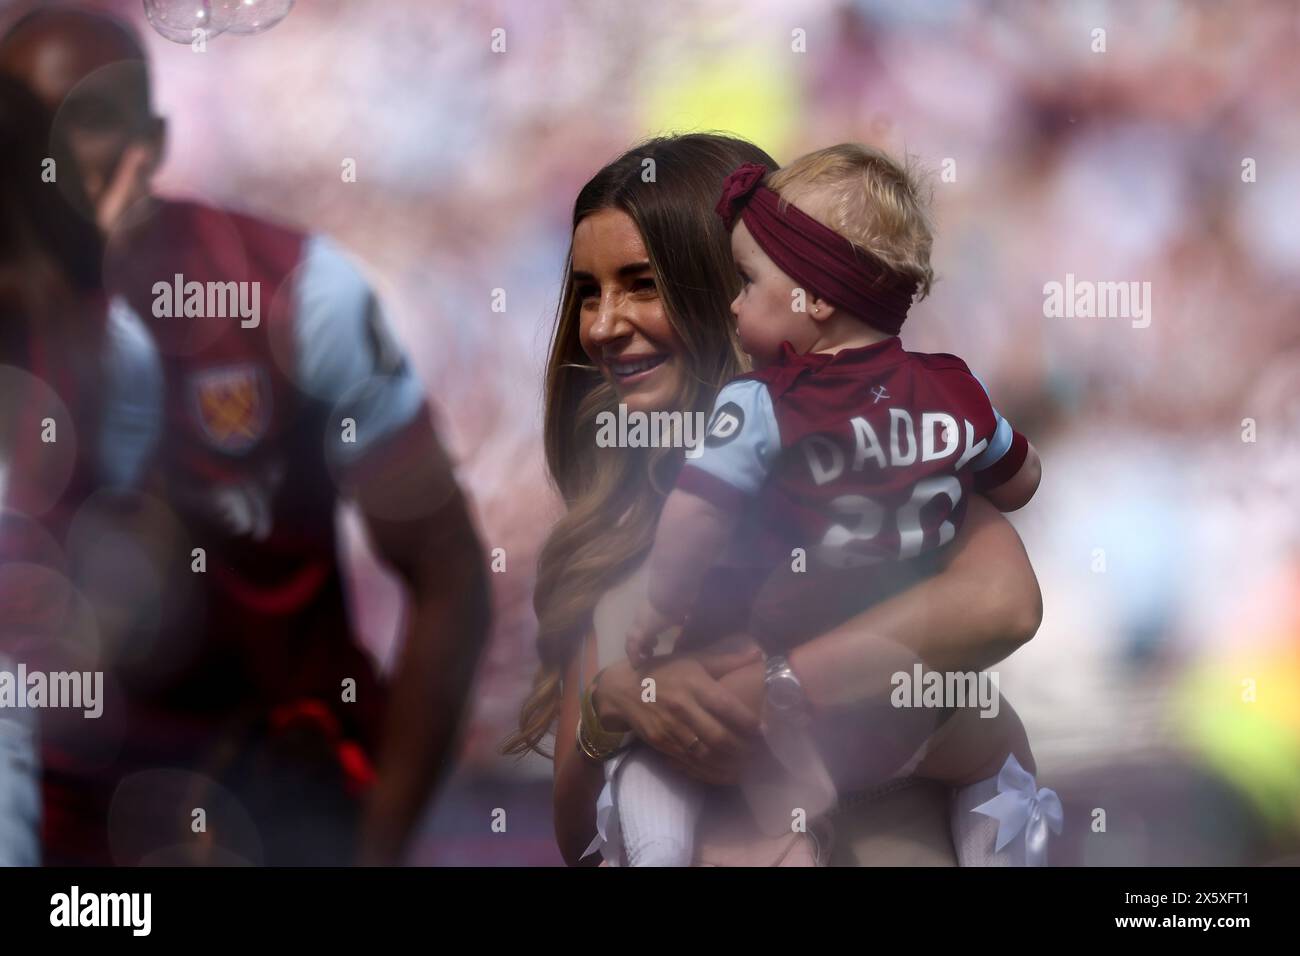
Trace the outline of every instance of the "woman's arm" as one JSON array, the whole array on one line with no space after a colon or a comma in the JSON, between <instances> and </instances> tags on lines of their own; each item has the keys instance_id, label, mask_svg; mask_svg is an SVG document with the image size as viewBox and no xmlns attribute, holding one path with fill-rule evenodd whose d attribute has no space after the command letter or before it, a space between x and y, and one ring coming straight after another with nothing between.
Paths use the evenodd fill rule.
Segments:
<instances>
[{"instance_id":1,"label":"woman's arm","mask_svg":"<svg viewBox=\"0 0 1300 956\"><path fill-rule=\"evenodd\" d=\"M671 758L686 771L709 783L735 783L749 754L749 742L757 738L758 714L745 708L717 683L717 676L762 658L753 646L740 649L715 648L693 658L671 659L644 672L654 676L658 684L656 700L648 703L642 696L642 675L625 660L616 661L598 674L599 691L593 701L601 726L610 731L630 731ZM580 754L575 741L582 692L577 654L566 670L555 748L553 805L556 837L566 864L577 865L596 832L595 806L604 781L603 769ZM597 662L595 640L585 644L586 673L594 672ZM691 747L692 738L698 738L698 746Z\"/></svg>"},{"instance_id":2,"label":"woman's arm","mask_svg":"<svg viewBox=\"0 0 1300 956\"><path fill-rule=\"evenodd\" d=\"M886 640L913 650L931 670L982 670L1001 660L1034 636L1042 617L1041 592L1021 540L1011 524L980 496L972 499L962 531L946 552L940 571L876 605L824 635L795 649L789 659L814 707L849 704L861 698L859 687L874 671L873 662L863 660L859 650L870 641Z\"/></svg>"},{"instance_id":3,"label":"woman's arm","mask_svg":"<svg viewBox=\"0 0 1300 956\"><path fill-rule=\"evenodd\" d=\"M982 670L1003 659L1034 636L1042 617L1042 602L1037 580L1016 530L986 499L974 496L961 532L943 553L938 572L885 599L824 634L795 648L788 658L814 708L848 705L880 693L881 661L873 651L891 643L911 649L932 670ZM763 693L763 665L751 664L725 675L720 682L753 709L761 708Z\"/></svg>"},{"instance_id":4,"label":"woman's arm","mask_svg":"<svg viewBox=\"0 0 1300 956\"><path fill-rule=\"evenodd\" d=\"M553 807L556 838L566 865L579 865L583 852L596 834L596 803L604 782L603 768L585 758L576 747L576 732L579 716L581 693L581 665L583 657L587 657L587 674L595 671L595 641L585 641L579 653L574 655L564 675L562 700L555 738ZM600 858L593 856L591 862L598 863Z\"/></svg>"},{"instance_id":5,"label":"woman's arm","mask_svg":"<svg viewBox=\"0 0 1300 956\"><path fill-rule=\"evenodd\" d=\"M819 637L795 648L788 657L814 709L842 708L886 694L896 649L907 649L935 670L981 670L1006 657L1035 634L1042 615L1041 594L1026 553L1015 529L985 499L973 497L961 533L941 555L938 572L881 601ZM719 731L716 720L708 719L702 706L639 709L635 685L621 679L610 684L603 705L598 694L597 709L605 726L645 724L656 733L638 732L643 739L676 759L691 775L716 784L736 781L740 776L734 754L708 745L689 757L682 752L682 739ZM673 657L662 668L708 663L683 681L660 681L660 703L668 691L710 700L716 713L729 712L737 701L750 714L761 713L764 694L764 665L753 651L741 667L728 666L728 660L744 660L743 652L732 648L727 656L709 648ZM576 677L566 681L566 702L557 739L556 830L562 834L561 823L574 824L588 842L594 833L594 803L601 786L599 769L561 768L560 754L572 765L584 762L573 743L578 709ZM568 846L560 836L565 855L583 850L576 835ZM651 725L671 720L667 733ZM614 669L632 671L625 661L610 666Z\"/></svg>"}]
</instances>

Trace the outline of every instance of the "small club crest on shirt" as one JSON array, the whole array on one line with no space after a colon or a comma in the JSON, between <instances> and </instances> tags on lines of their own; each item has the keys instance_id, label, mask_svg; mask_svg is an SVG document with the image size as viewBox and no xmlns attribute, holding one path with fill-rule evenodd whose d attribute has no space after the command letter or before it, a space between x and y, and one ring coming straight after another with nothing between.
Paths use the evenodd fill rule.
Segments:
<instances>
[{"instance_id":1,"label":"small club crest on shirt","mask_svg":"<svg viewBox=\"0 0 1300 956\"><path fill-rule=\"evenodd\" d=\"M251 362L208 369L191 376L191 397L195 417L206 440L217 449L228 454L241 454L253 447L266 433L270 419L271 403L269 381L263 368Z\"/></svg>"},{"instance_id":2,"label":"small club crest on shirt","mask_svg":"<svg viewBox=\"0 0 1300 956\"><path fill-rule=\"evenodd\" d=\"M727 402L716 410L706 433L705 442L706 447L715 447L726 444L738 435L743 427L745 418L744 413L740 406L733 402Z\"/></svg>"}]
</instances>

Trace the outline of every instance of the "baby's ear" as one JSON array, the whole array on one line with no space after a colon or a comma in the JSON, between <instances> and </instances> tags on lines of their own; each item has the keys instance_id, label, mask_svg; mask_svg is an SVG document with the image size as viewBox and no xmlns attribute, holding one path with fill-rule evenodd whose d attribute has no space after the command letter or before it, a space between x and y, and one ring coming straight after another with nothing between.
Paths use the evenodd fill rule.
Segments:
<instances>
[{"instance_id":1,"label":"baby's ear","mask_svg":"<svg viewBox=\"0 0 1300 956\"><path fill-rule=\"evenodd\" d=\"M836 306L821 298L815 298L810 303L808 309L808 313L815 321L827 321L835 315L836 310Z\"/></svg>"}]
</instances>

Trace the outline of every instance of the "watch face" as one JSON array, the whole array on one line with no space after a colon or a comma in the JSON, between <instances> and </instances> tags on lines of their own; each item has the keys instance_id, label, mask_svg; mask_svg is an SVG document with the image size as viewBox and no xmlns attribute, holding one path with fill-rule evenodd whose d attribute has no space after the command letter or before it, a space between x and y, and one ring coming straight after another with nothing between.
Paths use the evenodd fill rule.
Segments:
<instances>
[{"instance_id":1,"label":"watch face","mask_svg":"<svg viewBox=\"0 0 1300 956\"><path fill-rule=\"evenodd\" d=\"M796 679L788 675L780 675L769 681L767 689L767 699L770 705L781 710L797 709L801 707L803 702L803 692Z\"/></svg>"}]
</instances>

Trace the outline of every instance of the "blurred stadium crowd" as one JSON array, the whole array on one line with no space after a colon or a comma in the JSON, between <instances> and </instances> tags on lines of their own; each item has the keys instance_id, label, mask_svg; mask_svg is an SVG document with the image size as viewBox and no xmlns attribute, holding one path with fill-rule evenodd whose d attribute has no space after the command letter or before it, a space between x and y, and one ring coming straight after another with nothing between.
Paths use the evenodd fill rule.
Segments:
<instances>
[{"instance_id":1,"label":"blurred stadium crowd","mask_svg":"<svg viewBox=\"0 0 1300 956\"><path fill-rule=\"evenodd\" d=\"M607 0L303 2L272 32L234 42L218 37L203 56L150 32L135 1L99 4L134 19L150 44L158 111L169 119L173 145L157 188L329 233L363 262L440 411L441 430L476 509L486 549L503 548L507 570L492 575L496 619L459 768L427 822L416 863L556 863L550 828L549 763L496 756L533 672L532 567L556 508L541 462L541 370L562 273L572 198L591 173L636 140L665 131L720 128L751 138L780 160L835 142L855 139L914 154L933 174L938 284L904 329L907 348L961 354L988 384L1003 411L1043 451L1045 479L1035 502L1014 517L1042 583L1047 614L1036 640L1000 666L1001 685L1027 724L1044 784L1058 789L1075 824L1053 862L1086 864L1257 863L1300 857L1300 226L1295 216L1300 188L1300 9L1288 2L1019 3L796 0L613 2ZM1044 285L1067 278L1151 284L1150 320L1045 316ZM380 660L390 659L399 607L352 522L349 539L358 626ZM494 806L512 814L506 834L488 828ZM1103 834L1079 824L1106 809ZM505 52L491 52L491 30L504 28ZM339 177L346 159L356 161L356 183ZM505 290L506 311L492 311L495 289Z\"/></svg>"}]
</instances>

